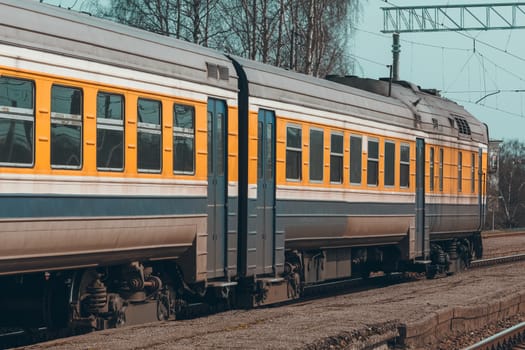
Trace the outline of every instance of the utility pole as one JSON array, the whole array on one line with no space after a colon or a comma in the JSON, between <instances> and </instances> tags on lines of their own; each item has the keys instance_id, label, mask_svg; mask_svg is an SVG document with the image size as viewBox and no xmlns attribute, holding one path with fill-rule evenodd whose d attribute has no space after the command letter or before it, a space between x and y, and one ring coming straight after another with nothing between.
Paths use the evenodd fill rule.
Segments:
<instances>
[{"instance_id":1,"label":"utility pole","mask_svg":"<svg viewBox=\"0 0 525 350\"><path fill-rule=\"evenodd\" d=\"M393 56L392 75L392 80L394 81L398 81L399 79L399 63L400 49L401 45L399 43L399 33L393 33L393 39L392 52Z\"/></svg>"}]
</instances>

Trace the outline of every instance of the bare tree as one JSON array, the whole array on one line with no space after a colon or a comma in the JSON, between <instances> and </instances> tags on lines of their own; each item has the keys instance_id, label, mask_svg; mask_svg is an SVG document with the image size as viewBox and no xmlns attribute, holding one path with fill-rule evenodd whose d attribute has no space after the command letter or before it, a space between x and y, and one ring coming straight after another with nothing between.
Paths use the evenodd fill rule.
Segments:
<instances>
[{"instance_id":1,"label":"bare tree","mask_svg":"<svg viewBox=\"0 0 525 350\"><path fill-rule=\"evenodd\" d=\"M504 141L500 148L499 163L499 196L498 196L500 212L500 220L504 227L509 228L520 226L525 226L525 144L516 140Z\"/></svg>"},{"instance_id":2,"label":"bare tree","mask_svg":"<svg viewBox=\"0 0 525 350\"><path fill-rule=\"evenodd\" d=\"M359 0L168 0L110 0L110 5L104 8L99 6L95 14L111 18L122 23L218 49L228 53L316 76L322 77L330 73L348 74L354 66L346 54L352 21L356 23L360 11Z\"/></svg>"},{"instance_id":3,"label":"bare tree","mask_svg":"<svg viewBox=\"0 0 525 350\"><path fill-rule=\"evenodd\" d=\"M108 6L103 6L96 0L92 0L91 8L95 15L112 19L120 23L143 29L163 35L171 36L205 46L209 46L209 40L216 34L211 31L215 28L213 24L217 21L212 16L220 16L216 10L217 5L220 0L111 0Z\"/></svg>"}]
</instances>

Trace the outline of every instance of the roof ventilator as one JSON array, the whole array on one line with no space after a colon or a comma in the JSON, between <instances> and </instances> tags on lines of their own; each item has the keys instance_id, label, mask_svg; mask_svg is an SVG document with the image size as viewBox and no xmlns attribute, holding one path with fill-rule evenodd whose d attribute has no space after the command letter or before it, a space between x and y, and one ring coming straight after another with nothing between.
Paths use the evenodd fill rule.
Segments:
<instances>
[{"instance_id":1,"label":"roof ventilator","mask_svg":"<svg viewBox=\"0 0 525 350\"><path fill-rule=\"evenodd\" d=\"M454 116L456 123L457 126L460 134L469 135L471 135L471 130L469 125L466 119L462 117L458 116Z\"/></svg>"}]
</instances>

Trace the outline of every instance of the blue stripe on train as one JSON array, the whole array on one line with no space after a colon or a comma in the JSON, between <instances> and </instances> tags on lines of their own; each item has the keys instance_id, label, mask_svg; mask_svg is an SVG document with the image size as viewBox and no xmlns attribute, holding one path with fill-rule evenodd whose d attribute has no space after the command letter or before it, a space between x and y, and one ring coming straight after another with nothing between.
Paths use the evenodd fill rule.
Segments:
<instances>
[{"instance_id":1,"label":"blue stripe on train","mask_svg":"<svg viewBox=\"0 0 525 350\"><path fill-rule=\"evenodd\" d=\"M159 197L125 196L114 197L110 196L64 196L27 194L29 195L0 195L0 218L61 217L125 216L173 215L206 214L207 198L183 197Z\"/></svg>"}]
</instances>

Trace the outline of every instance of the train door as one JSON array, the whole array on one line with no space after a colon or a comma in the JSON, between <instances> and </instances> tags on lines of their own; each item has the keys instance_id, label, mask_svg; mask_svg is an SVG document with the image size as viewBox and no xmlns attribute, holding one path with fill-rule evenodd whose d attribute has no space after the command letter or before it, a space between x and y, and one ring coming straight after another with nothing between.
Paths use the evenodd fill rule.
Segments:
<instances>
[{"instance_id":1,"label":"train door","mask_svg":"<svg viewBox=\"0 0 525 350\"><path fill-rule=\"evenodd\" d=\"M417 137L416 144L416 224L416 240L415 242L417 255L426 260L429 256L429 235L425 220L425 140Z\"/></svg>"},{"instance_id":2,"label":"train door","mask_svg":"<svg viewBox=\"0 0 525 350\"><path fill-rule=\"evenodd\" d=\"M257 220L257 273L273 273L275 237L274 233L275 191L275 115L273 111L260 109L258 113L258 150L257 173L257 198L256 202Z\"/></svg>"},{"instance_id":3,"label":"train door","mask_svg":"<svg viewBox=\"0 0 525 350\"><path fill-rule=\"evenodd\" d=\"M208 223L208 242L207 246L208 254L207 264L208 278L219 277L224 276L227 217L227 159L226 154L227 146L226 105L225 101L209 98L208 103L207 123L208 143Z\"/></svg>"}]
</instances>

